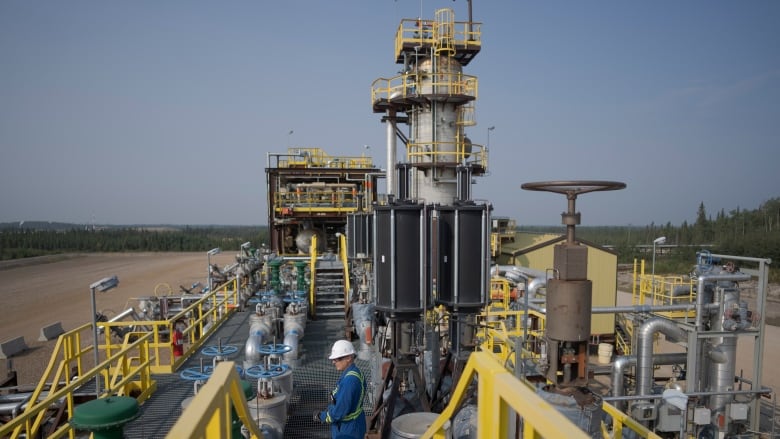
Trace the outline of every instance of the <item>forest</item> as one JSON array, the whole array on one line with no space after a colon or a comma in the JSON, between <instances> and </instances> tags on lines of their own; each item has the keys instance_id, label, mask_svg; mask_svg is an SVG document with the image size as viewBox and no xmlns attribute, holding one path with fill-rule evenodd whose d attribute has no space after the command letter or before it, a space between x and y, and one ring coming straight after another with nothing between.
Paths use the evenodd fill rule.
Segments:
<instances>
[{"instance_id":1,"label":"forest","mask_svg":"<svg viewBox=\"0 0 780 439\"><path fill-rule=\"evenodd\" d=\"M679 273L692 265L697 251L705 249L715 253L780 260L780 198L772 198L753 210L738 209L727 212L721 210L713 215L707 211L703 202L699 206L693 223L635 226L581 226L577 228L577 237L613 249L618 255L619 264L631 263L636 258L647 257L646 246L651 245L654 239L663 236L667 238L665 244L674 249L656 260L656 273ZM5 260L68 252L175 252L206 251L217 246L226 250L238 250L241 244L248 241L256 248L267 241L268 226L89 226L44 222L0 223L0 260ZM522 231L564 233L564 226L523 226ZM780 270L774 268L770 277L776 282L780 276Z\"/></svg>"}]
</instances>

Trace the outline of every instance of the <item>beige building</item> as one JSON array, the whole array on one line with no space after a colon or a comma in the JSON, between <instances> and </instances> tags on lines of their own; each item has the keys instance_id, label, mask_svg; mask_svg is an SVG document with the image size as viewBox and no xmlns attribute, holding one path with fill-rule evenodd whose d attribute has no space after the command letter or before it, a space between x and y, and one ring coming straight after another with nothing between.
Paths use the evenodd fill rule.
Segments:
<instances>
[{"instance_id":1,"label":"beige building","mask_svg":"<svg viewBox=\"0 0 780 439\"><path fill-rule=\"evenodd\" d=\"M566 240L566 235L515 232L513 239L502 239L496 260L497 264L522 266L541 271L552 270L553 264L554 246ZM592 307L612 307L616 305L617 283L617 254L598 245L584 240L578 239L580 243L588 248L587 278L592 282L593 302ZM612 336L615 331L615 314L593 314L591 320L591 330L593 335Z\"/></svg>"}]
</instances>

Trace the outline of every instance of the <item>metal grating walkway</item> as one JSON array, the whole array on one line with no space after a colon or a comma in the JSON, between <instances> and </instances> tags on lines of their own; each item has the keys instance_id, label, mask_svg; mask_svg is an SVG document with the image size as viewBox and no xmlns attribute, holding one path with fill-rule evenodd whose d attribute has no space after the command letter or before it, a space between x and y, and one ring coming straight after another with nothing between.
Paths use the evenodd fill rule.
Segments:
<instances>
[{"instance_id":1,"label":"metal grating walkway","mask_svg":"<svg viewBox=\"0 0 780 439\"><path fill-rule=\"evenodd\" d=\"M290 398L284 438L330 438L329 426L316 423L312 420L313 411L326 408L329 394L338 378L338 373L327 357L333 342L344 335L343 319L309 321L305 329L305 335L299 346L299 358L297 367L293 369L293 393ZM194 394L194 383L183 379L177 374L154 375L158 388L157 392L141 406L141 416L126 426L124 433L128 439L164 438L182 413L181 403ZM206 345L215 347L220 339L223 346L230 345L237 347L239 352L229 359L242 366L245 341L248 337L250 311L236 313L221 326ZM204 365L211 365L211 358L197 353L185 363L184 368L200 367L202 361ZM365 377L368 384L371 380L371 369L369 362L357 359L357 363ZM363 405L368 417L373 407L370 386Z\"/></svg>"}]
</instances>

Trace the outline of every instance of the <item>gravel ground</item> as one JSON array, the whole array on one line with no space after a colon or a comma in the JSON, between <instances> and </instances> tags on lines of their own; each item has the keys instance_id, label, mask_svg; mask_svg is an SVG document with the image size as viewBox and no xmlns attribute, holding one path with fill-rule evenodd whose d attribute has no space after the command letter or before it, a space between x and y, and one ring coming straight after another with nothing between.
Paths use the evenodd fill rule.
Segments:
<instances>
[{"instance_id":1,"label":"gravel ground","mask_svg":"<svg viewBox=\"0 0 780 439\"><path fill-rule=\"evenodd\" d=\"M23 335L29 349L13 357L14 368L19 371L20 384L36 384L48 362L56 340L39 342L40 328L59 321L66 331L90 321L90 298L89 285L96 280L116 274L120 281L119 287L107 293L98 293L96 297L97 309L109 315L123 311L131 298L154 295L155 290L164 291L169 287L176 294L180 285L189 286L196 282L206 283L207 271L207 259L205 253L155 253L83 254L36 258L22 261L0 262L0 301L3 305L4 316L0 321L0 342ZM765 349L763 384L780 390L780 375L773 373L773 367L780 362L780 326L767 326ZM752 341L744 336L739 343L737 370L752 371ZM773 284L771 296L764 314L768 321L780 321L780 286ZM224 266L235 261L235 255L229 252L212 257L212 262ZM619 289L630 292L631 275L622 272L619 276ZM0 360L0 377L5 376L9 360ZM621 294L618 299L631 301L629 295ZM83 342L91 342L90 336Z\"/></svg>"},{"instance_id":2,"label":"gravel ground","mask_svg":"<svg viewBox=\"0 0 780 439\"><path fill-rule=\"evenodd\" d=\"M12 357L13 367L17 370L20 384L37 384L51 356L56 340L38 341L42 327L58 322L68 331L91 321L91 297L89 285L107 276L118 275L119 287L105 293L96 293L96 309L110 316L125 310L131 298L149 296L169 290L179 293L179 284L189 288L195 282L206 283L208 259L205 253L193 253L159 253L75 254L25 259L21 261L0 261L0 302L3 308L3 317L0 321L0 343L23 335L29 349ZM223 266L235 262L235 255L229 252L210 257L212 262ZM0 377L6 377L9 360L0 360ZM87 337L83 342L92 343L92 337Z\"/></svg>"}]
</instances>

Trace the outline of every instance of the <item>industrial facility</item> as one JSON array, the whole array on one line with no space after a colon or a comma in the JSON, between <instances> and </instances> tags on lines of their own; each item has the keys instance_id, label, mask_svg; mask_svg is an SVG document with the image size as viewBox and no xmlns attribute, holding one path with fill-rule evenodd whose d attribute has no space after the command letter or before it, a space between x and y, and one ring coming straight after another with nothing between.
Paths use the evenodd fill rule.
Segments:
<instances>
[{"instance_id":1,"label":"industrial facility","mask_svg":"<svg viewBox=\"0 0 780 439\"><path fill-rule=\"evenodd\" d=\"M84 325L60 336L47 372L33 392L0 394L0 437L200 437L331 438L330 426L312 420L312 412L325 406L339 376L328 357L336 340L350 341L367 390L361 399L368 438L775 438L775 391L761 383L765 323L760 313L767 299L768 259L700 252L686 275L671 277L648 273L644 261L635 262L631 304L617 304L617 253L577 237L581 217L576 205L629 187L623 182L602 180L543 181L522 183L522 189L561 196L563 234L521 234L511 219L495 216L490 201L474 199L472 189L489 172L488 147L471 142L467 131L476 125L478 78L465 72L482 50L482 23L473 20L470 1L467 18L456 17L453 9L437 9L431 18L402 19L395 33L394 58L401 72L371 83L371 109L386 129L385 155L379 164L369 155L337 156L318 146L293 146L266 156L269 244L244 244L229 267L210 266L205 288L138 298L137 304L113 318ZM753 370L736 370L737 346L744 342L753 348ZM81 343L94 330L95 346ZM755 306L748 306L746 294L755 297Z\"/></svg>"}]
</instances>

